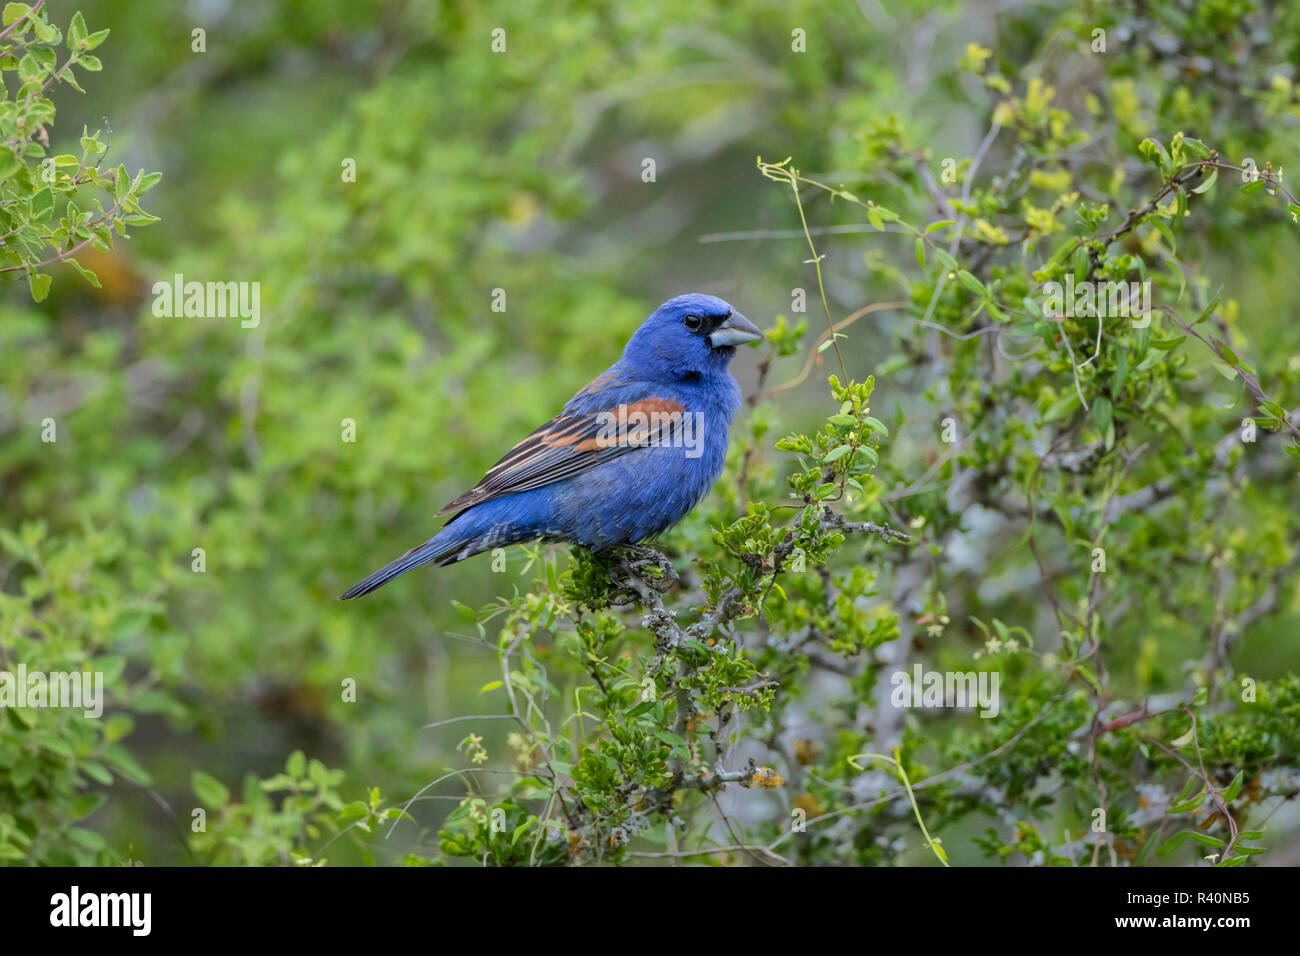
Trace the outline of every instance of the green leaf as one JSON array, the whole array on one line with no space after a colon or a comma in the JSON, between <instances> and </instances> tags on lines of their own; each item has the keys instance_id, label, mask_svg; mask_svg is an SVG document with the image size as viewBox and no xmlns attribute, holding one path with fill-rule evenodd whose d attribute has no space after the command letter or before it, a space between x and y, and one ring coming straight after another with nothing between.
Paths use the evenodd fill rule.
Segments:
<instances>
[{"instance_id":1,"label":"green leaf","mask_svg":"<svg viewBox=\"0 0 1300 956\"><path fill-rule=\"evenodd\" d=\"M1181 830L1163 842L1156 852L1158 856L1164 857L1170 854L1180 847L1187 839L1190 831L1186 830Z\"/></svg>"},{"instance_id":2,"label":"green leaf","mask_svg":"<svg viewBox=\"0 0 1300 956\"><path fill-rule=\"evenodd\" d=\"M191 775L191 785L194 793L206 806L214 808L226 805L230 799L230 793L227 787L216 778L200 770L194 770Z\"/></svg>"},{"instance_id":3,"label":"green leaf","mask_svg":"<svg viewBox=\"0 0 1300 956\"><path fill-rule=\"evenodd\" d=\"M53 194L50 186L44 186L31 196L31 213L36 219L44 220L48 218L53 209Z\"/></svg>"},{"instance_id":4,"label":"green leaf","mask_svg":"<svg viewBox=\"0 0 1300 956\"><path fill-rule=\"evenodd\" d=\"M81 46L87 36L87 29L82 15L79 11L73 14L67 33L66 43L68 50L76 52Z\"/></svg>"},{"instance_id":5,"label":"green leaf","mask_svg":"<svg viewBox=\"0 0 1300 956\"><path fill-rule=\"evenodd\" d=\"M1097 398L1094 402L1092 408L1092 416L1100 431L1105 433L1110 426L1112 422L1113 411L1112 404L1108 398L1103 396Z\"/></svg>"},{"instance_id":6,"label":"green leaf","mask_svg":"<svg viewBox=\"0 0 1300 956\"><path fill-rule=\"evenodd\" d=\"M1191 795L1198 782L1200 782L1198 777L1194 776L1190 776L1180 794L1175 798L1174 803L1179 803L1188 799Z\"/></svg>"},{"instance_id":7,"label":"green leaf","mask_svg":"<svg viewBox=\"0 0 1300 956\"><path fill-rule=\"evenodd\" d=\"M84 266L74 258L69 258L64 261L81 275L89 284L95 288L102 288L100 281L95 272L89 269Z\"/></svg>"},{"instance_id":8,"label":"green leaf","mask_svg":"<svg viewBox=\"0 0 1300 956\"><path fill-rule=\"evenodd\" d=\"M84 772L94 780L104 785L110 785L114 782L111 773L101 764L92 761L89 761L78 764L78 769Z\"/></svg>"},{"instance_id":9,"label":"green leaf","mask_svg":"<svg viewBox=\"0 0 1300 956\"><path fill-rule=\"evenodd\" d=\"M337 820L341 823L354 819L363 818L369 815L369 807L362 801L352 801L344 806L338 815Z\"/></svg>"},{"instance_id":10,"label":"green leaf","mask_svg":"<svg viewBox=\"0 0 1300 956\"><path fill-rule=\"evenodd\" d=\"M80 794L73 800L70 814L72 819L82 819L91 814L106 802L109 794L101 791L94 791Z\"/></svg>"},{"instance_id":11,"label":"green leaf","mask_svg":"<svg viewBox=\"0 0 1300 956\"><path fill-rule=\"evenodd\" d=\"M40 82L48 71L34 53L30 52L23 56L19 63L18 74L23 83L27 84Z\"/></svg>"},{"instance_id":12,"label":"green leaf","mask_svg":"<svg viewBox=\"0 0 1300 956\"><path fill-rule=\"evenodd\" d=\"M125 779L142 786L146 786L152 783L151 776L139 763L133 755L124 748L118 745L112 745L104 748L102 753L103 759Z\"/></svg>"},{"instance_id":13,"label":"green leaf","mask_svg":"<svg viewBox=\"0 0 1300 956\"><path fill-rule=\"evenodd\" d=\"M1216 362L1212 362L1211 365L1219 374L1229 381L1235 381L1237 377L1237 373L1235 369L1230 366L1223 363Z\"/></svg>"},{"instance_id":14,"label":"green leaf","mask_svg":"<svg viewBox=\"0 0 1300 956\"><path fill-rule=\"evenodd\" d=\"M1229 786L1222 794L1221 798L1224 804L1232 802L1237 796L1241 789L1244 777L1244 770L1238 772Z\"/></svg>"},{"instance_id":15,"label":"green leaf","mask_svg":"<svg viewBox=\"0 0 1300 956\"><path fill-rule=\"evenodd\" d=\"M140 196L152 189L163 177L162 172L154 172L138 176L136 196Z\"/></svg>"},{"instance_id":16,"label":"green leaf","mask_svg":"<svg viewBox=\"0 0 1300 956\"><path fill-rule=\"evenodd\" d=\"M1166 814L1175 814L1188 812L1199 808L1204 801L1209 792L1203 787L1198 794L1189 800L1174 805L1167 809Z\"/></svg>"},{"instance_id":17,"label":"green leaf","mask_svg":"<svg viewBox=\"0 0 1300 956\"><path fill-rule=\"evenodd\" d=\"M10 149L4 148L0 148L0 181L7 180L18 172L23 166L22 160Z\"/></svg>"},{"instance_id":18,"label":"green leaf","mask_svg":"<svg viewBox=\"0 0 1300 956\"><path fill-rule=\"evenodd\" d=\"M642 701L626 712L625 716L629 719L639 717L652 711L656 705L656 701L651 700Z\"/></svg>"},{"instance_id":19,"label":"green leaf","mask_svg":"<svg viewBox=\"0 0 1300 956\"><path fill-rule=\"evenodd\" d=\"M1071 392L1057 399L1043 414L1043 423L1049 423L1064 418L1074 412L1080 405L1080 399L1077 393Z\"/></svg>"},{"instance_id":20,"label":"green leaf","mask_svg":"<svg viewBox=\"0 0 1300 956\"><path fill-rule=\"evenodd\" d=\"M52 277L48 274L31 271L28 275L30 290L34 301L38 303L44 301L48 294L52 281Z\"/></svg>"},{"instance_id":21,"label":"green leaf","mask_svg":"<svg viewBox=\"0 0 1300 956\"><path fill-rule=\"evenodd\" d=\"M1240 366L1241 362L1239 358L1229 345L1221 339L1213 337L1212 342L1218 346L1220 356L1226 362L1231 365Z\"/></svg>"},{"instance_id":22,"label":"green leaf","mask_svg":"<svg viewBox=\"0 0 1300 956\"><path fill-rule=\"evenodd\" d=\"M1197 325L1203 322L1211 316L1217 307L1222 293L1222 287L1221 285L1213 298L1203 310L1192 324Z\"/></svg>"},{"instance_id":23,"label":"green leaf","mask_svg":"<svg viewBox=\"0 0 1300 956\"><path fill-rule=\"evenodd\" d=\"M29 12L29 5L24 3L9 2L4 5L2 21L4 26L8 27L24 16Z\"/></svg>"},{"instance_id":24,"label":"green leaf","mask_svg":"<svg viewBox=\"0 0 1300 956\"><path fill-rule=\"evenodd\" d=\"M957 275L960 282L969 290L981 297L986 297L988 293L983 283L967 270L959 269Z\"/></svg>"},{"instance_id":25,"label":"green leaf","mask_svg":"<svg viewBox=\"0 0 1300 956\"><path fill-rule=\"evenodd\" d=\"M38 18L33 18L31 22L36 34L37 39L42 43L57 44L60 37L60 30L52 24L45 20Z\"/></svg>"},{"instance_id":26,"label":"green leaf","mask_svg":"<svg viewBox=\"0 0 1300 956\"><path fill-rule=\"evenodd\" d=\"M1161 219L1156 217L1149 220L1150 224L1158 231L1165 240L1171 252L1176 254L1176 241L1172 232L1166 223Z\"/></svg>"},{"instance_id":27,"label":"green leaf","mask_svg":"<svg viewBox=\"0 0 1300 956\"><path fill-rule=\"evenodd\" d=\"M1142 156L1155 165L1163 172L1168 172L1172 162L1169 154L1163 144L1151 137L1147 137L1139 143L1139 151Z\"/></svg>"},{"instance_id":28,"label":"green leaf","mask_svg":"<svg viewBox=\"0 0 1300 956\"><path fill-rule=\"evenodd\" d=\"M1190 191L1195 194L1202 194L1209 191L1216 183L1218 176L1218 168L1213 168L1210 173L1201 184Z\"/></svg>"}]
</instances>

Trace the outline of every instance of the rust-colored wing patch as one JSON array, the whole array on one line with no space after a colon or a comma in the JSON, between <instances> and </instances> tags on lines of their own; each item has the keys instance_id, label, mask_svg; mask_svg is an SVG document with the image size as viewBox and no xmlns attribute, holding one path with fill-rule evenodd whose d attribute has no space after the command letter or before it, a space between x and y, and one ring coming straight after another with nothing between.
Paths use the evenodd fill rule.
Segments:
<instances>
[{"instance_id":1,"label":"rust-colored wing patch","mask_svg":"<svg viewBox=\"0 0 1300 956\"><path fill-rule=\"evenodd\" d=\"M685 407L673 399L649 398L597 412L561 414L527 436L490 469L475 487L442 508L438 515L457 513L491 499L536 488L580 474L608 461L650 446L667 443L680 424Z\"/></svg>"}]
</instances>

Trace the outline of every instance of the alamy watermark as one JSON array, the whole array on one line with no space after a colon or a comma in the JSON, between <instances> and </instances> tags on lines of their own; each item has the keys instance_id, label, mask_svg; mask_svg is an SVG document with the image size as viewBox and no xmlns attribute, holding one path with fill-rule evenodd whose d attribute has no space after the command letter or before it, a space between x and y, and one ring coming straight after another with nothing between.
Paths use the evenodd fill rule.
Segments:
<instances>
[{"instance_id":1,"label":"alamy watermark","mask_svg":"<svg viewBox=\"0 0 1300 956\"><path fill-rule=\"evenodd\" d=\"M918 662L910 675L907 671L895 671L889 680L893 686L890 699L894 707L979 709L979 716L983 718L995 718L1000 711L1000 673L996 671L962 672L925 671Z\"/></svg>"},{"instance_id":2,"label":"alamy watermark","mask_svg":"<svg viewBox=\"0 0 1300 956\"><path fill-rule=\"evenodd\" d=\"M1050 281L1044 284L1043 313L1045 317L1123 317L1135 319L1134 326L1145 327L1150 321L1151 299L1151 281L1146 279L1140 282L1090 281L1075 282L1073 274L1067 274L1065 283Z\"/></svg>"},{"instance_id":3,"label":"alamy watermark","mask_svg":"<svg viewBox=\"0 0 1300 956\"><path fill-rule=\"evenodd\" d=\"M186 317L211 318L239 317L243 328L256 328L260 322L260 282L254 281L203 282L193 281L186 282L183 275L178 273L172 281L159 281L152 285L154 300L152 309L154 316L171 318Z\"/></svg>"},{"instance_id":4,"label":"alamy watermark","mask_svg":"<svg viewBox=\"0 0 1300 956\"><path fill-rule=\"evenodd\" d=\"M79 885L72 885L69 892L53 894L50 899L51 910L49 920L51 927L119 927L131 929L133 935L138 937L151 935L152 894L148 892L111 893L81 892Z\"/></svg>"},{"instance_id":5,"label":"alamy watermark","mask_svg":"<svg viewBox=\"0 0 1300 956\"><path fill-rule=\"evenodd\" d=\"M624 446L643 447L678 447L686 449L686 458L699 458L703 453L703 417L701 413L685 411L679 404L670 400L651 399L629 404L619 404L616 409L598 412L596 416L598 431L594 441L594 448L604 448Z\"/></svg>"}]
</instances>

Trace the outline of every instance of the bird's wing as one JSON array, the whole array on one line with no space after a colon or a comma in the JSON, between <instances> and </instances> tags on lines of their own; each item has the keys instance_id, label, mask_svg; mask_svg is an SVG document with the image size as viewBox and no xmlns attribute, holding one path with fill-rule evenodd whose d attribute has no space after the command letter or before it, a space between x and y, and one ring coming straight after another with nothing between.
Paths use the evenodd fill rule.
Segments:
<instances>
[{"instance_id":1,"label":"bird's wing","mask_svg":"<svg viewBox=\"0 0 1300 956\"><path fill-rule=\"evenodd\" d=\"M603 463L644 448L667 443L679 425L686 406L674 399L651 397L594 410L579 411L571 407L530 434L492 467L476 486L442 508L437 515L459 512L490 499L533 489L583 473Z\"/></svg>"}]
</instances>

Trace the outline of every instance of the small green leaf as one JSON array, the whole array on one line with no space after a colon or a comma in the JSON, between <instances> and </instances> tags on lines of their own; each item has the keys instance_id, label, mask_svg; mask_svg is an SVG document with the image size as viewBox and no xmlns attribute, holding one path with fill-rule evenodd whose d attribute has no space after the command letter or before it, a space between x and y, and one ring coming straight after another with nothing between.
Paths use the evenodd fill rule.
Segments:
<instances>
[{"instance_id":1,"label":"small green leaf","mask_svg":"<svg viewBox=\"0 0 1300 956\"><path fill-rule=\"evenodd\" d=\"M1176 254L1176 241L1172 232L1166 223L1162 220L1158 218L1152 218L1149 222L1161 235L1165 240L1171 252Z\"/></svg>"},{"instance_id":2,"label":"small green leaf","mask_svg":"<svg viewBox=\"0 0 1300 956\"><path fill-rule=\"evenodd\" d=\"M22 3L11 2L4 5L2 23L6 28L30 12L28 4Z\"/></svg>"},{"instance_id":3,"label":"small green leaf","mask_svg":"<svg viewBox=\"0 0 1300 956\"><path fill-rule=\"evenodd\" d=\"M1080 399L1077 393L1070 392L1056 400L1043 414L1043 421L1047 423L1059 420L1073 413L1080 405Z\"/></svg>"},{"instance_id":4,"label":"small green leaf","mask_svg":"<svg viewBox=\"0 0 1300 956\"><path fill-rule=\"evenodd\" d=\"M82 15L79 11L73 14L67 33L66 43L68 50L75 52L80 49L87 36L87 29Z\"/></svg>"},{"instance_id":5,"label":"small green leaf","mask_svg":"<svg viewBox=\"0 0 1300 956\"><path fill-rule=\"evenodd\" d=\"M1174 805L1167 809L1166 814L1175 814L1193 811L1200 807L1209 792L1203 787L1198 794L1189 800Z\"/></svg>"},{"instance_id":6,"label":"small green leaf","mask_svg":"<svg viewBox=\"0 0 1300 956\"><path fill-rule=\"evenodd\" d=\"M136 195L140 196L152 189L163 177L162 172L154 172L137 176L136 187Z\"/></svg>"},{"instance_id":7,"label":"small green leaf","mask_svg":"<svg viewBox=\"0 0 1300 956\"><path fill-rule=\"evenodd\" d=\"M1238 772L1229 786L1221 795L1222 801L1226 804L1232 802L1237 796L1241 789L1244 777L1244 771L1238 771Z\"/></svg>"},{"instance_id":8,"label":"small green leaf","mask_svg":"<svg viewBox=\"0 0 1300 956\"><path fill-rule=\"evenodd\" d=\"M966 288L982 298L988 295L987 291L983 283L968 271L963 269L957 272L958 279Z\"/></svg>"},{"instance_id":9,"label":"small green leaf","mask_svg":"<svg viewBox=\"0 0 1300 956\"><path fill-rule=\"evenodd\" d=\"M21 159L11 150L6 148L0 148L0 181L7 180L19 171L23 166Z\"/></svg>"},{"instance_id":10,"label":"small green leaf","mask_svg":"<svg viewBox=\"0 0 1300 956\"><path fill-rule=\"evenodd\" d=\"M1218 168L1213 168L1210 173L1201 184L1190 191L1195 194L1203 194L1209 191L1216 183L1218 176Z\"/></svg>"},{"instance_id":11,"label":"small green leaf","mask_svg":"<svg viewBox=\"0 0 1300 956\"><path fill-rule=\"evenodd\" d=\"M936 247L934 251L935 256L940 260L948 271L955 273L959 268L958 264L951 254L941 248Z\"/></svg>"},{"instance_id":12,"label":"small green leaf","mask_svg":"<svg viewBox=\"0 0 1300 956\"><path fill-rule=\"evenodd\" d=\"M625 716L629 719L635 718L643 715L653 710L656 704L654 700L642 701L626 712Z\"/></svg>"},{"instance_id":13,"label":"small green leaf","mask_svg":"<svg viewBox=\"0 0 1300 956\"><path fill-rule=\"evenodd\" d=\"M214 777L200 770L193 770L191 777L191 783L193 791L205 805L212 808L224 806L229 802L230 794L227 787Z\"/></svg>"},{"instance_id":14,"label":"small green leaf","mask_svg":"<svg viewBox=\"0 0 1300 956\"><path fill-rule=\"evenodd\" d=\"M50 186L45 186L32 195L31 202L31 210L33 217L42 220L47 219L53 209L53 194Z\"/></svg>"},{"instance_id":15,"label":"small green leaf","mask_svg":"<svg viewBox=\"0 0 1300 956\"><path fill-rule=\"evenodd\" d=\"M1106 433L1112 422L1113 411L1112 404L1108 398L1102 396L1095 400L1092 407L1092 416L1100 431Z\"/></svg>"},{"instance_id":16,"label":"small green leaf","mask_svg":"<svg viewBox=\"0 0 1300 956\"><path fill-rule=\"evenodd\" d=\"M29 286L34 301L38 303L43 301L47 297L52 281L52 277L48 274L33 271L28 273Z\"/></svg>"}]
</instances>

